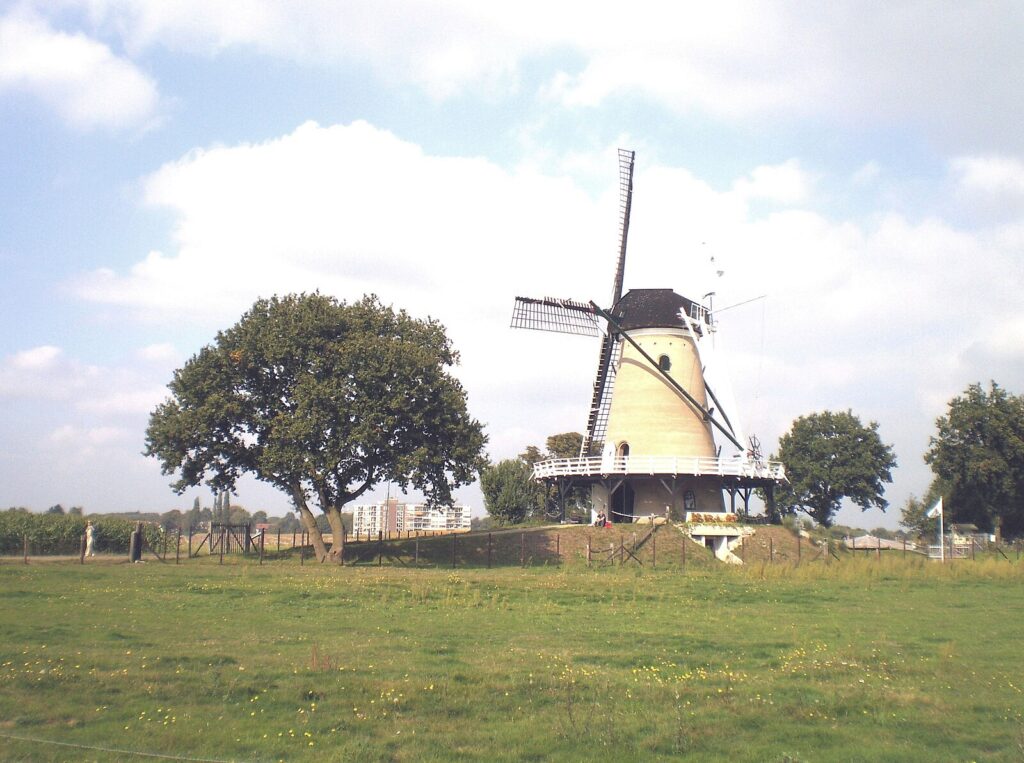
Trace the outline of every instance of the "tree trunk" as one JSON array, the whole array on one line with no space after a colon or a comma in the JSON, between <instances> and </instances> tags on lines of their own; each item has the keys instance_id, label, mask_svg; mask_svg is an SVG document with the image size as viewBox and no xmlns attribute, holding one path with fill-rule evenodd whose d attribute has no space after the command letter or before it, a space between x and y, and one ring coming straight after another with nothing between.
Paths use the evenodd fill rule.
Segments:
<instances>
[{"instance_id":1,"label":"tree trunk","mask_svg":"<svg viewBox=\"0 0 1024 763\"><path fill-rule=\"evenodd\" d=\"M331 561L338 563L342 561L341 556L344 546L344 527L339 506L331 506L326 509L327 518L332 530L332 546L330 554Z\"/></svg>"},{"instance_id":2,"label":"tree trunk","mask_svg":"<svg viewBox=\"0 0 1024 763\"><path fill-rule=\"evenodd\" d=\"M328 553L315 517L305 504L303 503L298 506L300 517L302 524L309 533L309 536L318 560L322 563L327 559Z\"/></svg>"}]
</instances>

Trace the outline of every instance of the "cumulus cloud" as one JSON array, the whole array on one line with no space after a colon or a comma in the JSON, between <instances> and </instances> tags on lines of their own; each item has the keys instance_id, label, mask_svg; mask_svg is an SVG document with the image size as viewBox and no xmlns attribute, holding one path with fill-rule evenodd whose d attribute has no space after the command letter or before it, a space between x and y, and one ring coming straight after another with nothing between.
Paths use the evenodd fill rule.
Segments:
<instances>
[{"instance_id":1,"label":"cumulus cloud","mask_svg":"<svg viewBox=\"0 0 1024 763\"><path fill-rule=\"evenodd\" d=\"M117 128L144 125L154 119L159 99L155 82L129 61L114 54L108 46L81 33L70 34L55 30L38 16L12 12L0 18L0 91L9 90L26 92L40 99L73 126L85 129L100 127Z\"/></svg>"},{"instance_id":2,"label":"cumulus cloud","mask_svg":"<svg viewBox=\"0 0 1024 763\"><path fill-rule=\"evenodd\" d=\"M172 343L164 342L148 345L138 350L137 355L140 359L148 362L161 363L165 363L176 360L179 356L178 351Z\"/></svg>"},{"instance_id":3,"label":"cumulus cloud","mask_svg":"<svg viewBox=\"0 0 1024 763\"><path fill-rule=\"evenodd\" d=\"M216 328L231 324L256 296L315 288L349 299L371 290L418 315L434 315L447 325L464 359L458 372L469 390L472 411L488 424L491 454L503 458L553 433L583 427L597 347L579 338L508 329L512 298L518 294L607 300L615 256L618 188L614 148L577 161L582 167L606 164L607 183L595 197L566 176L547 177L527 169L503 169L483 160L436 156L366 123L326 127L309 123L274 141L194 151L154 172L144 183L146 203L175 212L174 239L163 253L149 253L129 270L86 273L73 286L86 299L124 307L148 318L207 321ZM753 168L719 191L685 168L646 163L639 157L626 282L627 288L667 286L693 298L714 290L719 307L767 294L767 298L721 314L720 344L729 358L742 422L769 448L795 417L815 410L848 408L882 424L883 437L896 444L906 492L923 490L928 477L920 458L943 401L997 367L1010 375L998 379L1009 388L1024 388L1016 374L1024 354L1009 327L1022 325L1024 276L1017 264L1024 232L960 229L935 217L914 221L892 213L865 222L830 218L806 208L816 176L795 162ZM207 314L180 310L180 294L188 292L191 306L209 306Z\"/></svg>"},{"instance_id":4,"label":"cumulus cloud","mask_svg":"<svg viewBox=\"0 0 1024 763\"><path fill-rule=\"evenodd\" d=\"M15 369L29 371L46 369L54 366L61 354L61 348L49 345L42 346L18 352L10 358L9 365Z\"/></svg>"},{"instance_id":5,"label":"cumulus cloud","mask_svg":"<svg viewBox=\"0 0 1024 763\"><path fill-rule=\"evenodd\" d=\"M987 143L1023 147L1015 117L1024 108L1024 97L1018 85L1024 75L1018 32L1024 20L1020 4L993 4L981 12L969 3L936 11L926 4L891 9L887 4L832 3L811 7L778 2L724 2L712 4L666 4L657 0L636 0L624 18L620 7L527 1L499 12L471 0L444 0L430 4L369 0L253 0L212 3L194 0L169 3L152 0L64 0L63 5L82 8L97 28L121 36L129 50L138 51L157 45L207 56L240 47L302 62L367 64L387 82L412 83L439 97L517 89L536 61L556 62L540 92L570 107L601 105L621 96L639 94L682 114L695 110L732 120L825 118L830 121L887 123L909 115L938 135L972 146Z\"/></svg>"},{"instance_id":6,"label":"cumulus cloud","mask_svg":"<svg viewBox=\"0 0 1024 763\"><path fill-rule=\"evenodd\" d=\"M109 416L131 416L147 413L165 396L166 390L162 383L156 383L152 375L131 367L106 367L85 363L75 358L67 357L61 349L53 346L42 346L15 353L0 361L0 400L11 399L46 402L58 401L77 413L98 414ZM156 373L164 372L161 367Z\"/></svg>"},{"instance_id":7,"label":"cumulus cloud","mask_svg":"<svg viewBox=\"0 0 1024 763\"><path fill-rule=\"evenodd\" d=\"M49 440L53 443L61 445L72 444L92 449L98 446L104 446L131 438L131 433L123 427L98 427L84 428L67 424L52 431L49 436Z\"/></svg>"},{"instance_id":8,"label":"cumulus cloud","mask_svg":"<svg viewBox=\"0 0 1024 763\"><path fill-rule=\"evenodd\" d=\"M737 180L733 186L736 193L742 197L754 200L760 199L780 204L793 205L806 200L813 185L813 178L801 169L798 160L792 159L780 165L755 167L747 177Z\"/></svg>"},{"instance_id":9,"label":"cumulus cloud","mask_svg":"<svg viewBox=\"0 0 1024 763\"><path fill-rule=\"evenodd\" d=\"M1024 162L1015 157L992 155L985 156L963 156L955 158L949 163L961 194L987 201L1014 205L1018 213L1024 213Z\"/></svg>"}]
</instances>

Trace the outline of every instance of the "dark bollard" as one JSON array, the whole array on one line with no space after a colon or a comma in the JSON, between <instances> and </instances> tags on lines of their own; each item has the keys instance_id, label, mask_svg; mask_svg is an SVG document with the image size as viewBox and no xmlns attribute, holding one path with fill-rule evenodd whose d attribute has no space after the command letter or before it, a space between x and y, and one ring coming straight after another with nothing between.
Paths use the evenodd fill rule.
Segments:
<instances>
[{"instance_id":1,"label":"dark bollard","mask_svg":"<svg viewBox=\"0 0 1024 763\"><path fill-rule=\"evenodd\" d=\"M131 532L129 551L129 562L140 562L142 555L142 531L137 529Z\"/></svg>"}]
</instances>

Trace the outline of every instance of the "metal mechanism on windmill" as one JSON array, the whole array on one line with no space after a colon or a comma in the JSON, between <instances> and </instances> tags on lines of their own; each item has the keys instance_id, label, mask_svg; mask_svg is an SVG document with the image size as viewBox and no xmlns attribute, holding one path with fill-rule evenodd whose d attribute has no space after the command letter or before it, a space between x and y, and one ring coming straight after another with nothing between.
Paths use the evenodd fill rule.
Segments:
<instances>
[{"instance_id":1,"label":"metal mechanism on windmill","mask_svg":"<svg viewBox=\"0 0 1024 763\"><path fill-rule=\"evenodd\" d=\"M735 416L730 416L706 378L705 344L714 328L714 316L710 307L682 296L669 288L633 289L622 295L633 187L634 152L619 149L620 211L619 249L610 308L601 308L597 303L562 299L516 297L511 326L600 338L600 350L586 432L578 458L541 461L535 465L534 478L557 487L559 511L564 519L566 497L576 490L589 487L593 511L603 513L616 523L655 518L684 519L687 513L726 513L725 495L729 496L730 512L737 512L737 498L742 499L742 512L747 514L753 489L761 488L771 504L775 486L786 480L783 465L763 460L756 438L745 441Z\"/></svg>"}]
</instances>

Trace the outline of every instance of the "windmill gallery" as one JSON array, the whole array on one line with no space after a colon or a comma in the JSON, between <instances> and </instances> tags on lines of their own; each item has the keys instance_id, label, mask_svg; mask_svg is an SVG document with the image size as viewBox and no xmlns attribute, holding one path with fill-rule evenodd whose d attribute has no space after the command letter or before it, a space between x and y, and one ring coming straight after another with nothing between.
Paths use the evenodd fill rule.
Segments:
<instances>
[{"instance_id":1,"label":"windmill gallery","mask_svg":"<svg viewBox=\"0 0 1024 763\"><path fill-rule=\"evenodd\" d=\"M684 518L686 514L714 515L725 512L727 495L730 513L737 511L737 498L746 514L753 491L760 487L771 510L775 487L786 479L782 464L763 460L755 437L745 441L737 418L722 407L723 397L709 384L710 336L714 330L715 314L708 306L664 288L623 289L633 185L634 152L619 149L620 210L619 247L610 306L604 309L596 303L564 299L516 297L511 326L600 338L600 351L586 431L578 457L544 460L534 466L534 478L555 487L563 517L566 497L581 489L589 489L592 509L619 523Z\"/></svg>"}]
</instances>

